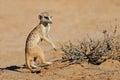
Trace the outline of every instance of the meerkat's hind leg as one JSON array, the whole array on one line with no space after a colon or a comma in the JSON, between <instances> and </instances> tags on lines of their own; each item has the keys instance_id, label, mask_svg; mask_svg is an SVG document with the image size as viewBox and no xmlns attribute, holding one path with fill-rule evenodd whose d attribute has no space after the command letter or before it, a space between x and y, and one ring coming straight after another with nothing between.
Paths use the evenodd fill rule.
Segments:
<instances>
[{"instance_id":1,"label":"meerkat's hind leg","mask_svg":"<svg viewBox=\"0 0 120 80\"><path fill-rule=\"evenodd\" d=\"M38 65L37 67L34 60L33 59L30 63L31 67L34 69L38 68Z\"/></svg>"},{"instance_id":2,"label":"meerkat's hind leg","mask_svg":"<svg viewBox=\"0 0 120 80\"><path fill-rule=\"evenodd\" d=\"M49 62L45 60L45 57L43 52L41 48L39 48L39 56L38 57L41 62L41 64L44 64L49 65L53 63L51 62Z\"/></svg>"},{"instance_id":3,"label":"meerkat's hind leg","mask_svg":"<svg viewBox=\"0 0 120 80\"><path fill-rule=\"evenodd\" d=\"M42 52L39 56L40 61L41 59L41 64L45 64L49 65L53 63L51 62L46 61L43 53Z\"/></svg>"},{"instance_id":4,"label":"meerkat's hind leg","mask_svg":"<svg viewBox=\"0 0 120 80\"><path fill-rule=\"evenodd\" d=\"M33 57L35 58L31 61L31 67L34 69L39 69L37 70L41 69L41 65L40 67L37 63L37 57Z\"/></svg>"},{"instance_id":5,"label":"meerkat's hind leg","mask_svg":"<svg viewBox=\"0 0 120 80\"><path fill-rule=\"evenodd\" d=\"M29 56L26 56L26 65L31 72L34 73L39 73L41 69L42 68L37 68L33 69L33 64L31 64L31 62L33 58ZM36 67L35 65L34 67Z\"/></svg>"}]
</instances>

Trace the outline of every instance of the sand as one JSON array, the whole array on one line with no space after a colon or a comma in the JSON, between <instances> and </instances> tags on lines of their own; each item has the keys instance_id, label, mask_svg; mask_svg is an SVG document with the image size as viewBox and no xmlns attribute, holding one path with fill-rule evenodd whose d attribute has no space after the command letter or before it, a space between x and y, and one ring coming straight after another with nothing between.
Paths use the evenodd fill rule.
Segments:
<instances>
[{"instance_id":1,"label":"sand","mask_svg":"<svg viewBox=\"0 0 120 80\"><path fill-rule=\"evenodd\" d=\"M41 69L41 73L37 74L33 74L28 71L30 70L19 68L25 63L24 54L25 40L30 31L39 23L38 16L41 12L46 11L50 13L53 17L53 23L51 26L50 34L55 44L56 44L59 50L59 43L70 40L73 41L82 40L87 37L87 35L91 36L93 38L101 38L102 34L101 32L105 29L107 29L111 32L116 24L119 26L120 24L120 1L118 0L64 0L12 0L0 0L0 33L1 31L0 38L0 70L0 80L120 80L119 76L120 74L120 62L113 60L109 60L100 65L94 65L86 63L80 64L82 65L76 64L72 65L65 67L64 68L65 63L57 62L49 66L45 69ZM45 53L47 61L53 61L61 58L62 54L63 54L60 50L56 51L52 50L51 46L45 42L41 45Z\"/></svg>"}]
</instances>

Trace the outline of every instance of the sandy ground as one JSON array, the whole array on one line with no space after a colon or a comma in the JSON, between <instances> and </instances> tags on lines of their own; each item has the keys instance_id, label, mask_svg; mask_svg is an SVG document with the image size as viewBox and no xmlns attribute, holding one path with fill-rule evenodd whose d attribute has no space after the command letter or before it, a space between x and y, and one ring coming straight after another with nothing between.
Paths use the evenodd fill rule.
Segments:
<instances>
[{"instance_id":1,"label":"sandy ground","mask_svg":"<svg viewBox=\"0 0 120 80\"><path fill-rule=\"evenodd\" d=\"M117 24L119 29L120 27L120 1L118 0L58 0L6 0L0 0L0 33L1 31L0 38L0 80L120 80L120 62L112 60L109 60L98 66L93 65L86 63L80 64L82 65L74 64L76 65L65 66L65 63L57 62L56 61L53 65L49 66L44 69L42 69L41 73L37 74L32 74L28 71L30 70L19 68L25 63L24 58L24 47L26 38L29 32L39 23L38 16L42 11L48 11L53 17L53 24L51 25L51 29L50 34L52 37L56 45L61 42L70 40L75 41L82 39L84 39L88 35L94 38L100 38L102 34L101 33L102 30L107 29L112 32L114 26ZM56 60L61 58L62 53L60 50L56 51L56 52L52 50L52 47L44 42L42 46L44 50L46 57L47 60L52 61Z\"/></svg>"}]
</instances>

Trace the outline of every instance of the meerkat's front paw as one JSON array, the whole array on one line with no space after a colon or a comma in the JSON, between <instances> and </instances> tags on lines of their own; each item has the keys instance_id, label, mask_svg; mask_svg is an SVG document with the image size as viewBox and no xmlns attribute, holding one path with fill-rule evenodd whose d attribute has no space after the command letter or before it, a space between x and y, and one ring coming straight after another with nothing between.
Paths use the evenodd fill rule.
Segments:
<instances>
[{"instance_id":1,"label":"meerkat's front paw","mask_svg":"<svg viewBox=\"0 0 120 80\"><path fill-rule=\"evenodd\" d=\"M53 50L57 51L56 47L55 49L54 47Z\"/></svg>"}]
</instances>

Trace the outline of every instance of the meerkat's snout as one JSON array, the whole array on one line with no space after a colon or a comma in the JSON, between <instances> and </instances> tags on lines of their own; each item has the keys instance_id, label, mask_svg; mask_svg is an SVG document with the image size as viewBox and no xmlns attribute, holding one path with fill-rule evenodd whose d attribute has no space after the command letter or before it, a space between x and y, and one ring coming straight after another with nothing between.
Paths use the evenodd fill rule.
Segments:
<instances>
[{"instance_id":1,"label":"meerkat's snout","mask_svg":"<svg viewBox=\"0 0 120 80\"><path fill-rule=\"evenodd\" d=\"M52 24L52 16L49 16L49 20L50 22L48 23Z\"/></svg>"},{"instance_id":2,"label":"meerkat's snout","mask_svg":"<svg viewBox=\"0 0 120 80\"><path fill-rule=\"evenodd\" d=\"M52 16L44 16L44 21L48 23L52 24Z\"/></svg>"}]
</instances>

